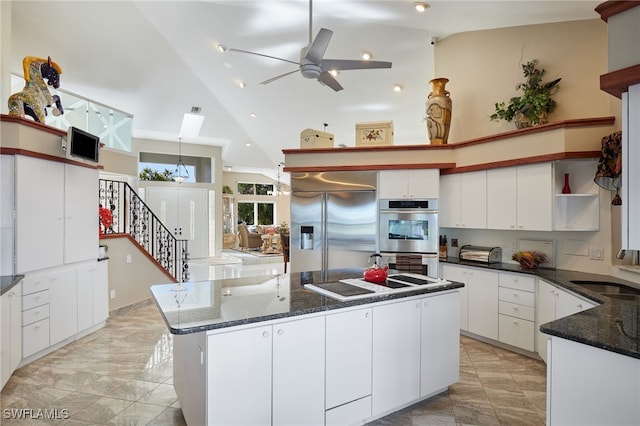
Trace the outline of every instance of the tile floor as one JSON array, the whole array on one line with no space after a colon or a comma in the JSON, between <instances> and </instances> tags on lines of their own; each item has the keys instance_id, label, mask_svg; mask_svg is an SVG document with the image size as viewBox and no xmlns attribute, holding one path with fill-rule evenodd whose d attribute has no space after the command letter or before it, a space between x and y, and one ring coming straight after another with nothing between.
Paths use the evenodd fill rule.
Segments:
<instances>
[{"instance_id":1,"label":"tile floor","mask_svg":"<svg viewBox=\"0 0 640 426\"><path fill-rule=\"evenodd\" d=\"M1 393L1 425L27 425L54 424L85 425L181 425L185 424L172 384L172 340L154 304L150 304L109 320L106 327L66 346L16 371ZM543 363L463 336L461 340L461 368L460 381L450 387L449 391L371 423L376 426L455 425L543 425L545 416L546 367ZM254 275L281 268L282 264L271 260L266 264L244 264L237 262L213 265L211 261L192 265L191 269L195 279ZM38 409L57 415L58 419L45 421ZM20 420L12 418L12 413L22 413L30 418ZM32 409L28 411L10 411L13 409Z\"/></svg>"}]
</instances>

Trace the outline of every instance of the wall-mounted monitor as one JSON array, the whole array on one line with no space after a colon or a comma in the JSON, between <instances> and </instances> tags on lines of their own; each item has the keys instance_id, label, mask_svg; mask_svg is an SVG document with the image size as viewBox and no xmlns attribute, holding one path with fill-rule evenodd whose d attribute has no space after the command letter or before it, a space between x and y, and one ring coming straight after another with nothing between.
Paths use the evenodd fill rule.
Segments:
<instances>
[{"instance_id":1,"label":"wall-mounted monitor","mask_svg":"<svg viewBox=\"0 0 640 426\"><path fill-rule=\"evenodd\" d=\"M69 127L67 135L67 152L68 156L79 158L97 163L99 160L99 150L100 138L97 136L75 127Z\"/></svg>"}]
</instances>

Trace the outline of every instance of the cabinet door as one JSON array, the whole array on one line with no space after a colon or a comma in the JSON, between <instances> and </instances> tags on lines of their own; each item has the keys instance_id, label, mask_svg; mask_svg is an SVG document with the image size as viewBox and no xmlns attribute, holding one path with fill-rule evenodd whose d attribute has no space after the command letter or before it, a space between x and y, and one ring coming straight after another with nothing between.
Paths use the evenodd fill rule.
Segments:
<instances>
[{"instance_id":1,"label":"cabinet door","mask_svg":"<svg viewBox=\"0 0 640 426\"><path fill-rule=\"evenodd\" d=\"M69 263L97 259L98 237L98 170L72 165L65 165L65 194L64 198L65 228L64 262Z\"/></svg>"},{"instance_id":2,"label":"cabinet door","mask_svg":"<svg viewBox=\"0 0 640 426\"><path fill-rule=\"evenodd\" d=\"M446 265L442 265L442 277L447 280L461 282L465 284L464 288L460 288L460 310L459 321L460 329L466 331L468 330L468 293L467 274L465 268Z\"/></svg>"},{"instance_id":3,"label":"cabinet door","mask_svg":"<svg viewBox=\"0 0 640 426\"><path fill-rule=\"evenodd\" d=\"M16 246L17 274L57 266L63 264L64 210L64 164L35 158L16 155L16 233L15 238ZM97 192L94 188L94 208L96 203ZM97 223L96 206L93 217ZM97 243L93 251L97 251Z\"/></svg>"},{"instance_id":4,"label":"cabinet door","mask_svg":"<svg viewBox=\"0 0 640 426\"><path fill-rule=\"evenodd\" d=\"M461 219L460 216L461 201L460 196L460 174L452 174L450 175L441 176L440 181L440 192L441 196L439 200L439 214L438 218L440 227L448 227L450 228L459 227Z\"/></svg>"},{"instance_id":5,"label":"cabinet door","mask_svg":"<svg viewBox=\"0 0 640 426\"><path fill-rule=\"evenodd\" d=\"M582 311L590 308L596 305L558 288L556 288L556 307L555 311L556 315L556 319L562 318Z\"/></svg>"},{"instance_id":6,"label":"cabinet door","mask_svg":"<svg viewBox=\"0 0 640 426\"><path fill-rule=\"evenodd\" d=\"M53 273L50 275L50 286L49 290L50 300L50 345L53 345L76 334L78 330L77 307L77 295L76 272L74 269L68 269Z\"/></svg>"},{"instance_id":7,"label":"cabinet door","mask_svg":"<svg viewBox=\"0 0 640 426\"><path fill-rule=\"evenodd\" d=\"M2 201L0 204L0 274L5 276L14 274L14 211L15 206L14 197L14 155L0 155L0 194L2 194Z\"/></svg>"},{"instance_id":8,"label":"cabinet door","mask_svg":"<svg viewBox=\"0 0 640 426\"><path fill-rule=\"evenodd\" d=\"M517 204L518 230L525 230L552 231L553 203L553 176L552 163L542 163L517 167Z\"/></svg>"},{"instance_id":9,"label":"cabinet door","mask_svg":"<svg viewBox=\"0 0 640 426\"><path fill-rule=\"evenodd\" d=\"M428 169L422 170L418 169L416 170L407 170L407 188L409 198L439 198L439 169Z\"/></svg>"},{"instance_id":10,"label":"cabinet door","mask_svg":"<svg viewBox=\"0 0 640 426\"><path fill-rule=\"evenodd\" d=\"M371 394L372 336L372 309L360 309L353 311L326 316L326 409L330 409ZM370 417L370 408L368 415L362 418Z\"/></svg>"},{"instance_id":11,"label":"cabinet door","mask_svg":"<svg viewBox=\"0 0 640 426\"><path fill-rule=\"evenodd\" d=\"M508 168L492 169L487 171L487 228L492 229L515 230L517 221L516 210L516 196L517 192L516 167L506 167Z\"/></svg>"},{"instance_id":12,"label":"cabinet door","mask_svg":"<svg viewBox=\"0 0 640 426\"><path fill-rule=\"evenodd\" d=\"M2 321L1 319L0 352L0 388L5 384L21 360L22 351L21 310L21 283L17 285L0 297Z\"/></svg>"},{"instance_id":13,"label":"cabinet door","mask_svg":"<svg viewBox=\"0 0 640 426\"><path fill-rule=\"evenodd\" d=\"M386 305L373 308L373 364L372 415L375 416L419 398L420 392L420 376L417 372L420 368L420 322L421 300L413 300Z\"/></svg>"},{"instance_id":14,"label":"cabinet door","mask_svg":"<svg viewBox=\"0 0 640 426\"><path fill-rule=\"evenodd\" d=\"M485 229L487 226L487 192L486 171L479 171L477 172L462 173L460 176L460 218L461 226L465 228L480 229Z\"/></svg>"},{"instance_id":15,"label":"cabinet door","mask_svg":"<svg viewBox=\"0 0 640 426\"><path fill-rule=\"evenodd\" d=\"M379 198L384 199L403 198L407 197L408 187L406 170L384 170L379 172L378 188Z\"/></svg>"},{"instance_id":16,"label":"cabinet door","mask_svg":"<svg viewBox=\"0 0 640 426\"><path fill-rule=\"evenodd\" d=\"M424 397L446 388L459 380L459 361L460 343L459 332L460 328L458 312L460 308L460 296L457 291L452 293L429 297L422 300L421 317L421 388L420 396Z\"/></svg>"},{"instance_id":17,"label":"cabinet door","mask_svg":"<svg viewBox=\"0 0 640 426\"><path fill-rule=\"evenodd\" d=\"M272 326L266 326L211 335L207 338L207 417L209 425L229 426L234 425L248 425L262 426L271 424ZM306 362L302 357L299 362Z\"/></svg>"},{"instance_id":18,"label":"cabinet door","mask_svg":"<svg viewBox=\"0 0 640 426\"><path fill-rule=\"evenodd\" d=\"M93 279L95 267L94 265L80 266L76 271L77 277L77 331L83 331L93 326Z\"/></svg>"},{"instance_id":19,"label":"cabinet door","mask_svg":"<svg viewBox=\"0 0 640 426\"><path fill-rule=\"evenodd\" d=\"M97 262L97 265L94 270L93 283L93 324L95 325L105 321L108 317L108 260Z\"/></svg>"},{"instance_id":20,"label":"cabinet door","mask_svg":"<svg viewBox=\"0 0 640 426\"><path fill-rule=\"evenodd\" d=\"M297 426L302 425L324 425L325 404L324 400L325 390L324 386L325 376L325 317L315 317L307 319L278 324L273 326L273 394L272 398L273 404L272 424Z\"/></svg>"},{"instance_id":21,"label":"cabinet door","mask_svg":"<svg viewBox=\"0 0 640 426\"><path fill-rule=\"evenodd\" d=\"M473 269L467 270L468 278L468 331L494 340L498 340L499 277L498 273Z\"/></svg>"}]
</instances>

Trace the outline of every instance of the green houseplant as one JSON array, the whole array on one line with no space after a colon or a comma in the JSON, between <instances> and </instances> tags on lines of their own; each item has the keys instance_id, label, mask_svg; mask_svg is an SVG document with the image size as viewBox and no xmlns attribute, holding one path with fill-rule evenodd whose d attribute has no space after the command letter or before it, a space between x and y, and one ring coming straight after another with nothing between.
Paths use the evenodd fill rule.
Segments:
<instances>
[{"instance_id":1,"label":"green houseplant","mask_svg":"<svg viewBox=\"0 0 640 426\"><path fill-rule=\"evenodd\" d=\"M548 114L552 112L556 106L556 101L552 99L552 95L558 90L561 77L546 83L542 83L542 79L545 73L545 69L538 68L539 62L536 58L522 65L525 82L520 83L516 86L516 90L522 90L522 96L513 97L507 102L499 102L495 103L495 113L490 116L491 121L505 120L510 122L514 120L517 128L522 128L546 123Z\"/></svg>"}]
</instances>

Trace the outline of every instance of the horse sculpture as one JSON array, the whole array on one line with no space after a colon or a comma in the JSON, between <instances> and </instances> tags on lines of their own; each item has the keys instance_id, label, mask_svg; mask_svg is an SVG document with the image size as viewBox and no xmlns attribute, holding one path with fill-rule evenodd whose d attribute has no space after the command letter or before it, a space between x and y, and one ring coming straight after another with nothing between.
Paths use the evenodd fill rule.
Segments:
<instances>
[{"instance_id":1,"label":"horse sculpture","mask_svg":"<svg viewBox=\"0 0 640 426\"><path fill-rule=\"evenodd\" d=\"M50 106L55 103L57 109L53 111L54 115L58 115L64 113L63 107L59 96L50 94L47 84L57 89L59 86L59 75L62 71L59 65L52 61L50 57L46 59L32 56L28 56L23 59L23 69L26 82L23 91L12 94L8 99L9 115L13 115L23 117L27 114L37 122L44 123L47 113L45 108ZM46 84L44 80L48 80Z\"/></svg>"}]
</instances>

